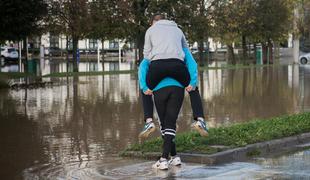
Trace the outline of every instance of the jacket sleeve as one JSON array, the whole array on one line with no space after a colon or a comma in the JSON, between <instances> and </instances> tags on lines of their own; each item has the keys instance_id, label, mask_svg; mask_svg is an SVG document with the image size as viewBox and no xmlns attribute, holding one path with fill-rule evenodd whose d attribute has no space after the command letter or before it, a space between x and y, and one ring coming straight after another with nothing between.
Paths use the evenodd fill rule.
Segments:
<instances>
[{"instance_id":1,"label":"jacket sleeve","mask_svg":"<svg viewBox=\"0 0 310 180\"><path fill-rule=\"evenodd\" d=\"M146 80L146 76L149 69L150 61L146 59L145 60L144 58L140 64L138 72L138 77L139 81L140 89L144 92L150 88L147 87Z\"/></svg>"},{"instance_id":2,"label":"jacket sleeve","mask_svg":"<svg viewBox=\"0 0 310 180\"><path fill-rule=\"evenodd\" d=\"M197 64L190 51L188 48L183 48L183 50L185 54L185 62L189 72L190 76L190 85L194 87L194 89L197 85L198 71L198 69Z\"/></svg>"},{"instance_id":3,"label":"jacket sleeve","mask_svg":"<svg viewBox=\"0 0 310 180\"><path fill-rule=\"evenodd\" d=\"M147 30L145 35L145 39L143 53L145 59L151 59L151 53L152 47L150 35L150 32L151 31Z\"/></svg>"},{"instance_id":4,"label":"jacket sleeve","mask_svg":"<svg viewBox=\"0 0 310 180\"><path fill-rule=\"evenodd\" d=\"M188 46L187 41L183 32L182 33L182 38L181 41L183 50L184 48L188 48Z\"/></svg>"}]
</instances>

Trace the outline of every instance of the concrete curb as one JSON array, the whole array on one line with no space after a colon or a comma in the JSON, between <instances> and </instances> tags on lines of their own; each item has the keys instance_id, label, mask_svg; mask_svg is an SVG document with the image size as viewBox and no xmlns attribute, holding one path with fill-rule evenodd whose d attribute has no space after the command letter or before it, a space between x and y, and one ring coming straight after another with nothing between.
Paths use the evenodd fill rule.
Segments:
<instances>
[{"instance_id":1,"label":"concrete curb","mask_svg":"<svg viewBox=\"0 0 310 180\"><path fill-rule=\"evenodd\" d=\"M237 148L224 151L209 155L205 154L187 153L178 153L184 162L197 163L205 164L210 165L230 162L235 161L245 161L250 159L254 157L264 157L273 155L277 155L285 153L290 152L301 150L310 147L310 133L306 133L298 135L277 139L269 141L248 145L244 147ZM121 154L121 156L133 158L137 158L150 159L155 160L162 154L158 152L149 152L145 153L138 151L128 151L130 152L125 152Z\"/></svg>"}]
</instances>

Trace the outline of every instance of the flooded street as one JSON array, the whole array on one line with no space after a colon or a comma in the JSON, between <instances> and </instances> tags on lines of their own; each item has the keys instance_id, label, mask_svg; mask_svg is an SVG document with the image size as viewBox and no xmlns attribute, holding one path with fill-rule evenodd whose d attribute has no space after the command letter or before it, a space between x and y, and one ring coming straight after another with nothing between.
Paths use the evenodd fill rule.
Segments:
<instances>
[{"instance_id":1,"label":"flooded street","mask_svg":"<svg viewBox=\"0 0 310 180\"><path fill-rule=\"evenodd\" d=\"M46 78L42 80L55 82L52 87L33 89L7 90L0 90L0 135L7 138L0 138L0 179L131 179L143 179L147 178L156 179L168 177L176 179L203 179L207 177L214 179L225 179L229 177L237 179L263 179L275 177L282 179L300 178L309 179L310 159L309 150L292 155L270 159L259 159L252 162L243 162L211 167L194 164L186 164L180 168L174 168L166 172L156 172L150 168L153 162L120 158L116 155L128 145L138 142L138 135L144 123L137 78L137 73L113 75L54 78ZM223 69L203 71L200 75L200 88L205 111L208 116L210 126L214 127L226 125L237 122L243 122L255 118L265 118L305 111L310 111L310 66L288 66L240 69L235 70ZM188 95L186 95L179 119L179 132L190 130L192 115ZM131 63L122 63L117 69L126 70L133 68ZM106 67L116 67L107 63ZM159 136L158 131L152 136Z\"/></svg>"}]
</instances>

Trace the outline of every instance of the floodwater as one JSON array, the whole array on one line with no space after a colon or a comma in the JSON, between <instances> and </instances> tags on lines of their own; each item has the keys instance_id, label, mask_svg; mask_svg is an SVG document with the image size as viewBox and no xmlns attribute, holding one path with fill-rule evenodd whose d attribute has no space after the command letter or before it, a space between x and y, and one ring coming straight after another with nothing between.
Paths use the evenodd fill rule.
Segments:
<instances>
[{"instance_id":1,"label":"floodwater","mask_svg":"<svg viewBox=\"0 0 310 180\"><path fill-rule=\"evenodd\" d=\"M68 63L63 60L38 59L28 61L28 66L22 64L21 66L22 72L29 72L34 73L38 75L45 75L53 73L72 72L73 70L73 65L72 61ZM110 61L105 61L104 63L95 61L82 61L78 63L79 70L80 72L101 71L111 71L128 70L132 70L136 68L136 65L134 61L127 58L122 59L118 60L117 58L109 58ZM0 62L0 72L19 72L19 67L18 62Z\"/></svg>"},{"instance_id":2,"label":"floodwater","mask_svg":"<svg viewBox=\"0 0 310 180\"><path fill-rule=\"evenodd\" d=\"M173 168L167 172L155 171L151 169L152 161L136 160L119 158L117 154L128 145L138 142L138 135L143 125L143 114L140 100L138 83L136 74L53 78L45 78L44 81L54 81L53 87L33 89L5 90L0 90L0 179L7 179L158 179L162 178L183 179L204 179L208 177L212 179L225 179L229 178L242 179L263 179L272 177L287 178L295 177L310 178L309 151L272 159L261 159L251 162L243 162L211 167L197 164L185 164L180 168ZM236 122L243 122L255 118L265 118L310 110L310 80L310 66L281 66L232 70L208 70L200 73L200 88L205 112L208 116L209 125L213 127L226 125ZM178 120L180 132L190 130L190 126L192 117L188 95L187 94ZM152 136L159 136L158 131Z\"/></svg>"}]
</instances>

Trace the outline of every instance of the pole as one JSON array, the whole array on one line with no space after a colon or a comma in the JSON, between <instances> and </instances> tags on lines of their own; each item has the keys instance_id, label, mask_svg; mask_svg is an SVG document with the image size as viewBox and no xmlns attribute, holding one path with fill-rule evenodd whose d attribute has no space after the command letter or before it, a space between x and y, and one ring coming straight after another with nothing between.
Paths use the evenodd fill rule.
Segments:
<instances>
[{"instance_id":1,"label":"pole","mask_svg":"<svg viewBox=\"0 0 310 180\"><path fill-rule=\"evenodd\" d=\"M299 45L300 47L299 37L297 33L296 33L298 29L297 24L297 22L299 18L298 6L298 4L296 8L295 6L294 13L294 24L293 22L295 33L293 35L293 59L294 57L293 62L297 64L298 64L299 58Z\"/></svg>"},{"instance_id":2,"label":"pole","mask_svg":"<svg viewBox=\"0 0 310 180\"><path fill-rule=\"evenodd\" d=\"M44 62L44 45L41 44L40 49L40 74L42 77L43 73L42 75L43 71L44 66L43 68Z\"/></svg>"},{"instance_id":3,"label":"pole","mask_svg":"<svg viewBox=\"0 0 310 180\"><path fill-rule=\"evenodd\" d=\"M28 57L29 59L29 55L28 52L29 54L28 49L28 37L26 37L26 48L25 46L26 50L26 60L29 60Z\"/></svg>"},{"instance_id":4,"label":"pole","mask_svg":"<svg viewBox=\"0 0 310 180\"><path fill-rule=\"evenodd\" d=\"M97 40L97 71L99 71L100 57L100 51L99 44L99 40Z\"/></svg>"},{"instance_id":5,"label":"pole","mask_svg":"<svg viewBox=\"0 0 310 180\"><path fill-rule=\"evenodd\" d=\"M119 64L121 61L121 51L120 40L118 38L118 42L119 54Z\"/></svg>"},{"instance_id":6,"label":"pole","mask_svg":"<svg viewBox=\"0 0 310 180\"><path fill-rule=\"evenodd\" d=\"M22 41L19 41L18 45L19 47L19 72L22 72L22 66L21 68L22 62L22 57L21 50L22 46L20 45L22 45Z\"/></svg>"}]
</instances>

